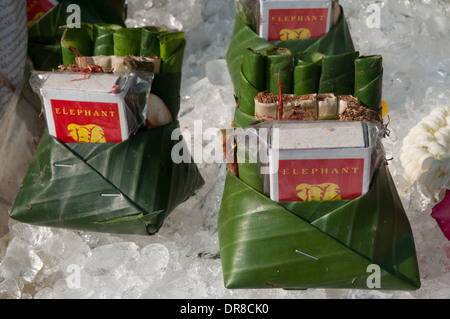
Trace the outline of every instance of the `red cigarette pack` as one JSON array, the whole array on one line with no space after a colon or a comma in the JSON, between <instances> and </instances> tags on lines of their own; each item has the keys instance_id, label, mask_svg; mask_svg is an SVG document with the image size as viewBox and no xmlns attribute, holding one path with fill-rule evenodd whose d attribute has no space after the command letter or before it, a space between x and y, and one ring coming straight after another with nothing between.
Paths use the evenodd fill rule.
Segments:
<instances>
[{"instance_id":1,"label":"red cigarette pack","mask_svg":"<svg viewBox=\"0 0 450 319\"><path fill-rule=\"evenodd\" d=\"M332 0L286 0L282 1L274 0L260 0L259 36L266 40L273 41L318 38L324 36L329 30L331 26Z\"/></svg>"}]
</instances>

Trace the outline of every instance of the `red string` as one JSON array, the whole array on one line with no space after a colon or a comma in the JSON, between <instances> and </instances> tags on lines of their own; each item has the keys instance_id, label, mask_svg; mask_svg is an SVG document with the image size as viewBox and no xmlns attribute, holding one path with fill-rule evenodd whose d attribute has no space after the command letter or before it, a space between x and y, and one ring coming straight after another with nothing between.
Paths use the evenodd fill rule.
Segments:
<instances>
[{"instance_id":1,"label":"red string","mask_svg":"<svg viewBox=\"0 0 450 319\"><path fill-rule=\"evenodd\" d=\"M279 90L278 107L278 119L281 120L283 119L283 90L280 78L280 70L278 73L278 82Z\"/></svg>"}]
</instances>

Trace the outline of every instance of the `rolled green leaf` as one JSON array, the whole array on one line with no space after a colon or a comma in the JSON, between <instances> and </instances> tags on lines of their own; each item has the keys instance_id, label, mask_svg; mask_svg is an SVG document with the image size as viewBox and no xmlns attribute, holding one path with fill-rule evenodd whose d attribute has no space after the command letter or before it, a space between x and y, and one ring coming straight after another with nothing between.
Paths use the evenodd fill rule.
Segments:
<instances>
[{"instance_id":1,"label":"rolled green leaf","mask_svg":"<svg viewBox=\"0 0 450 319\"><path fill-rule=\"evenodd\" d=\"M110 56L114 55L114 32L123 28L119 25L109 24L93 24L93 37L94 45L93 43L94 48L93 55L96 56L101 55Z\"/></svg>"},{"instance_id":2,"label":"rolled green leaf","mask_svg":"<svg viewBox=\"0 0 450 319\"><path fill-rule=\"evenodd\" d=\"M381 55L374 55L372 56L365 56L358 58L355 62L355 88L354 96L358 98L364 106L380 113L382 112L382 100L383 78L383 60Z\"/></svg>"},{"instance_id":3,"label":"rolled green leaf","mask_svg":"<svg viewBox=\"0 0 450 319\"><path fill-rule=\"evenodd\" d=\"M244 50L243 62L242 67L242 71L244 75L247 79L259 92L264 90L265 86L264 71L264 64L265 66L264 56L252 48L248 48Z\"/></svg>"},{"instance_id":4,"label":"rolled green leaf","mask_svg":"<svg viewBox=\"0 0 450 319\"><path fill-rule=\"evenodd\" d=\"M190 197L204 182L195 163L183 163L175 164L171 158L172 148L179 143L184 143L181 136L179 140L172 140L172 132L179 127L178 121L171 124L142 132L119 144L64 144L47 134L43 137L30 166L11 212L11 217L22 222L37 225L100 232L145 235L154 234L159 230L168 214Z\"/></svg>"},{"instance_id":5,"label":"rolled green leaf","mask_svg":"<svg viewBox=\"0 0 450 319\"><path fill-rule=\"evenodd\" d=\"M373 289L386 290L415 290L421 287L413 235L406 215L387 167L382 165L375 176L369 192L358 199L349 201L306 202L277 203L247 185L235 176L227 175L218 221L219 244L225 286L230 289L273 288L295 289L316 288L368 289L374 274L371 267L378 266L379 284Z\"/></svg>"},{"instance_id":6,"label":"rolled green leaf","mask_svg":"<svg viewBox=\"0 0 450 319\"><path fill-rule=\"evenodd\" d=\"M355 86L355 61L359 56L359 52L355 51L338 55L325 55L322 59L322 72L320 81L319 92L317 93L332 93L336 95L353 95Z\"/></svg>"},{"instance_id":7,"label":"rolled green leaf","mask_svg":"<svg viewBox=\"0 0 450 319\"><path fill-rule=\"evenodd\" d=\"M323 54L315 52L300 52L295 55L295 62L293 80L293 94L298 95L303 95L317 93L319 90L319 86L322 68L322 62Z\"/></svg>"},{"instance_id":8,"label":"rolled green leaf","mask_svg":"<svg viewBox=\"0 0 450 319\"><path fill-rule=\"evenodd\" d=\"M333 26L327 34L320 38L269 42L261 38L247 25L241 20L240 15L236 14L234 27L232 37L226 55L226 60L230 75L234 88L235 95L239 96L240 69L243 59L243 53L246 48L250 47L259 52L264 54L267 49L277 47L288 48L293 53L305 51L319 52L325 54L338 54L355 51L351 35L342 9L342 13L336 25Z\"/></svg>"},{"instance_id":9,"label":"rolled green leaf","mask_svg":"<svg viewBox=\"0 0 450 319\"><path fill-rule=\"evenodd\" d=\"M93 56L93 28L92 24L82 23L80 27L73 25L69 25L61 27L63 34L61 39L61 43L63 63L66 66L75 62L77 55L86 56Z\"/></svg>"},{"instance_id":10,"label":"rolled green leaf","mask_svg":"<svg viewBox=\"0 0 450 319\"><path fill-rule=\"evenodd\" d=\"M152 26L142 27L141 40L140 56L151 57L160 56L160 45L159 36L163 33L167 33L168 31L165 27Z\"/></svg>"},{"instance_id":11,"label":"rolled green leaf","mask_svg":"<svg viewBox=\"0 0 450 319\"><path fill-rule=\"evenodd\" d=\"M175 32L163 33L159 36L160 44L160 55L162 62L161 69L161 73L172 73L181 72L182 70L184 55L186 45L186 41L184 38L184 31Z\"/></svg>"},{"instance_id":12,"label":"rolled green leaf","mask_svg":"<svg viewBox=\"0 0 450 319\"><path fill-rule=\"evenodd\" d=\"M283 89L283 94L290 94L292 91L293 65L293 55L289 49L281 48L271 48L266 51L266 65L265 67L266 73L265 77L266 81L266 90L274 94L279 94L279 80Z\"/></svg>"},{"instance_id":13,"label":"rolled green leaf","mask_svg":"<svg viewBox=\"0 0 450 319\"><path fill-rule=\"evenodd\" d=\"M259 120L255 117L247 114L241 111L239 107L235 108L235 113L233 121L233 127L240 128L245 128L252 124L259 122Z\"/></svg>"},{"instance_id":14,"label":"rolled green leaf","mask_svg":"<svg viewBox=\"0 0 450 319\"><path fill-rule=\"evenodd\" d=\"M247 48L244 53L244 58L240 74L241 78L240 83L239 106L242 112L252 116L255 116L255 106L254 99L257 94L265 89L265 56L250 48Z\"/></svg>"},{"instance_id":15,"label":"rolled green leaf","mask_svg":"<svg viewBox=\"0 0 450 319\"><path fill-rule=\"evenodd\" d=\"M129 56L127 55L135 56L139 56L140 52L141 42L141 28L123 28L116 31L113 36L114 38L114 55L119 56Z\"/></svg>"}]
</instances>

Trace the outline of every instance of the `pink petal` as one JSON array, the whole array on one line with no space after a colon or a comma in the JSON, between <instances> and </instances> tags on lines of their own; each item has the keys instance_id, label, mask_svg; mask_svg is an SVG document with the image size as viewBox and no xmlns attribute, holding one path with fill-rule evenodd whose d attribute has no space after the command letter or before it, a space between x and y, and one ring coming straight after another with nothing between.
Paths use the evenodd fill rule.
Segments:
<instances>
[{"instance_id":1,"label":"pink petal","mask_svg":"<svg viewBox=\"0 0 450 319\"><path fill-rule=\"evenodd\" d=\"M443 233L449 241L450 239L450 190L447 190L444 200L438 204L433 207L431 216L436 220Z\"/></svg>"}]
</instances>

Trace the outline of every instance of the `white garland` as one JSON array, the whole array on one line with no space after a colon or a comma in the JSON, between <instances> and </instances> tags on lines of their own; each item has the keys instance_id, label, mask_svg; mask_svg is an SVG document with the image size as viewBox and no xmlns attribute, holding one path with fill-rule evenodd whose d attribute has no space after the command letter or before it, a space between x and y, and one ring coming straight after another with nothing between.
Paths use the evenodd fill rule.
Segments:
<instances>
[{"instance_id":1,"label":"white garland","mask_svg":"<svg viewBox=\"0 0 450 319\"><path fill-rule=\"evenodd\" d=\"M417 182L423 185L431 193L436 193L449 186L450 180L450 107L437 107L414 127L410 131L403 141L400 159L404 172L405 178L412 184Z\"/></svg>"}]
</instances>

